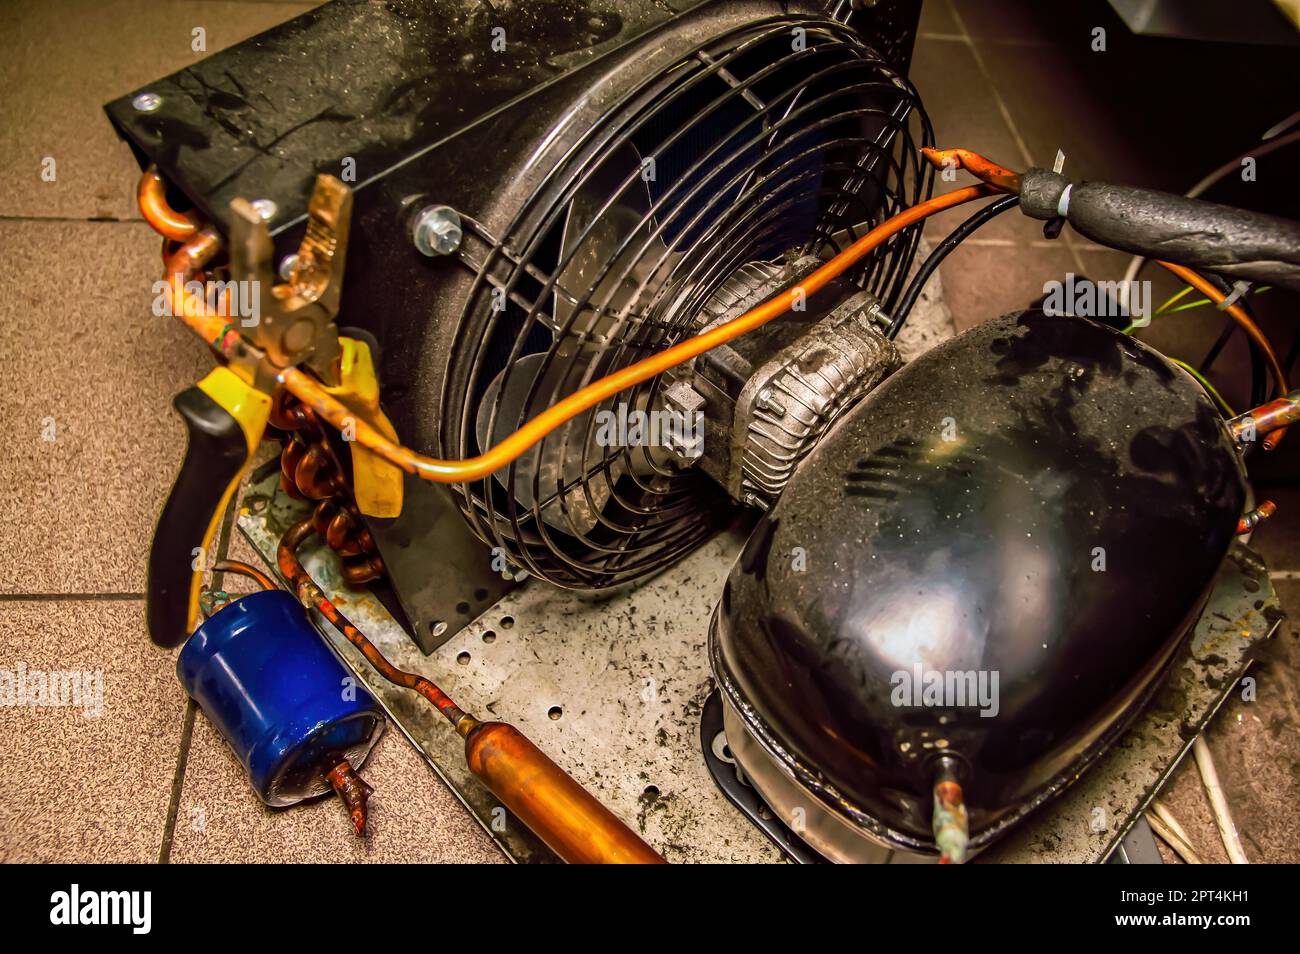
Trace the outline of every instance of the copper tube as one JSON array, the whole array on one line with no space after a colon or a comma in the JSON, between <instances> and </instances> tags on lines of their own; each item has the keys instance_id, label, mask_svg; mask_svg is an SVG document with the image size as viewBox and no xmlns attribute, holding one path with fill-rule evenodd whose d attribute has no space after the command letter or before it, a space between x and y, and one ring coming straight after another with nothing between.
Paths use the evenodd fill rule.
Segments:
<instances>
[{"instance_id":1,"label":"copper tube","mask_svg":"<svg viewBox=\"0 0 1300 954\"><path fill-rule=\"evenodd\" d=\"M181 246L167 256L165 264L165 272L167 276L179 275L187 282L197 276L222 248L222 238L212 227L205 227L197 232Z\"/></svg>"},{"instance_id":2,"label":"copper tube","mask_svg":"<svg viewBox=\"0 0 1300 954\"><path fill-rule=\"evenodd\" d=\"M442 690L425 677L397 668L339 611L314 582L296 557L296 551L314 531L312 519L308 517L291 526L282 537L277 551L277 560L281 573L290 581L301 602L316 609L350 642L359 649L370 664L390 682L417 692L426 698L454 725L468 716Z\"/></svg>"},{"instance_id":3,"label":"copper tube","mask_svg":"<svg viewBox=\"0 0 1300 954\"><path fill-rule=\"evenodd\" d=\"M466 760L471 771L506 807L563 859L570 863L597 864L623 863L664 864L664 859L512 725L495 721L482 723L464 722Z\"/></svg>"},{"instance_id":4,"label":"copper tube","mask_svg":"<svg viewBox=\"0 0 1300 954\"><path fill-rule=\"evenodd\" d=\"M601 378L552 405L481 455L463 460L440 460L424 456L406 447L392 442L334 398L320 384L298 368L286 368L279 377L286 388L337 429L351 428L357 443L401 469L425 480L441 483L456 483L483 478L505 467L566 422L615 395L747 333L788 312L800 296L811 296L897 233L937 212L993 194L991 186L981 185L957 190L926 200L886 220L790 288L737 317ZM219 332L211 321L186 319L188 324L209 341Z\"/></svg>"},{"instance_id":5,"label":"copper tube","mask_svg":"<svg viewBox=\"0 0 1300 954\"><path fill-rule=\"evenodd\" d=\"M936 845L940 850L940 864L961 863L965 861L969 836L967 812L961 786L950 777L941 777L933 787L933 815L932 824Z\"/></svg>"},{"instance_id":6,"label":"copper tube","mask_svg":"<svg viewBox=\"0 0 1300 954\"><path fill-rule=\"evenodd\" d=\"M294 481L300 490L311 499L321 500L331 497L338 491L336 471L326 448L320 443L314 443L309 445L305 453L299 461L294 471Z\"/></svg>"},{"instance_id":7,"label":"copper tube","mask_svg":"<svg viewBox=\"0 0 1300 954\"><path fill-rule=\"evenodd\" d=\"M341 567L341 575L347 584L354 587L362 586L367 583L380 578L385 574L386 568L381 558L375 555L344 558Z\"/></svg>"},{"instance_id":8,"label":"copper tube","mask_svg":"<svg viewBox=\"0 0 1300 954\"><path fill-rule=\"evenodd\" d=\"M1235 440L1239 442L1253 440L1260 434L1267 434L1275 430L1300 421L1300 388L1289 394L1245 413L1229 421L1229 427Z\"/></svg>"},{"instance_id":9,"label":"copper tube","mask_svg":"<svg viewBox=\"0 0 1300 954\"><path fill-rule=\"evenodd\" d=\"M424 676L398 669L337 609L314 582L296 557L296 551L314 531L310 516L290 527L281 538L277 555L280 572L291 582L301 602L318 610L390 683L414 690L432 702L466 740L466 756L470 769L495 796L564 860L571 863L664 863L664 859L515 728L500 722L481 723L460 709L442 690Z\"/></svg>"},{"instance_id":10,"label":"copper tube","mask_svg":"<svg viewBox=\"0 0 1300 954\"><path fill-rule=\"evenodd\" d=\"M1266 500L1239 519L1236 531L1237 534L1244 534L1250 532L1262 522L1275 514L1277 507L1273 501Z\"/></svg>"},{"instance_id":11,"label":"copper tube","mask_svg":"<svg viewBox=\"0 0 1300 954\"><path fill-rule=\"evenodd\" d=\"M278 585L269 575L249 564L240 561L224 560L215 564L213 568L214 572L231 573L253 579L265 590L272 590L279 589Z\"/></svg>"},{"instance_id":12,"label":"copper tube","mask_svg":"<svg viewBox=\"0 0 1300 954\"><path fill-rule=\"evenodd\" d=\"M459 483L483 478L505 467L562 425L613 396L745 334L788 312L803 297L812 295L849 270L894 235L936 213L994 193L993 186L981 185L959 189L918 203L881 223L793 286L738 317L645 358L585 386L529 420L522 427L479 456L462 460L431 459L391 440L356 415L303 370L291 366L280 373L281 384L337 430L351 429L357 443L406 472L425 480L440 483ZM172 281L173 311L188 327L222 354L233 357L240 344L239 332L222 317L210 314L186 292L183 282Z\"/></svg>"},{"instance_id":13,"label":"copper tube","mask_svg":"<svg viewBox=\"0 0 1300 954\"><path fill-rule=\"evenodd\" d=\"M143 173L137 188L138 205L143 217L155 230L167 238L177 241L186 241L198 232L198 226L190 217L171 208L167 201L165 184L155 165L150 165Z\"/></svg>"},{"instance_id":14,"label":"copper tube","mask_svg":"<svg viewBox=\"0 0 1300 954\"><path fill-rule=\"evenodd\" d=\"M281 451L280 470L280 483L283 490L291 497L298 500L304 500L309 499L297 485L294 478L297 467L307 449L306 443L297 435L293 435L290 439L285 442Z\"/></svg>"},{"instance_id":15,"label":"copper tube","mask_svg":"<svg viewBox=\"0 0 1300 954\"><path fill-rule=\"evenodd\" d=\"M920 151L933 166L940 169L954 165L963 169L995 188L1013 194L1019 194L1021 187L1021 174L1001 166L979 154L963 148L937 149L930 147L923 147Z\"/></svg>"},{"instance_id":16,"label":"copper tube","mask_svg":"<svg viewBox=\"0 0 1300 954\"><path fill-rule=\"evenodd\" d=\"M348 761L344 760L328 773L326 777L336 794L347 809L357 835L364 836L368 819L367 802L374 789L353 769Z\"/></svg>"},{"instance_id":17,"label":"copper tube","mask_svg":"<svg viewBox=\"0 0 1300 954\"><path fill-rule=\"evenodd\" d=\"M1288 378L1270 341L1240 305L1233 303L1224 309L1259 348L1263 354L1274 381L1275 397L1286 400L1289 389ZM1176 276L1199 291L1218 306L1222 306L1227 297L1220 289L1191 268L1157 259L1159 264ZM1271 450L1282 440L1286 429L1278 424L1270 428L1261 429L1261 433L1268 431L1263 443L1264 450Z\"/></svg>"},{"instance_id":18,"label":"copper tube","mask_svg":"<svg viewBox=\"0 0 1300 954\"><path fill-rule=\"evenodd\" d=\"M281 432L280 484L285 493L296 499L320 501L313 513L314 529L344 559L343 576L348 585L358 586L383 576L384 564L375 552L375 543L355 502L349 483L316 415L285 389L277 387L273 393L269 422Z\"/></svg>"}]
</instances>

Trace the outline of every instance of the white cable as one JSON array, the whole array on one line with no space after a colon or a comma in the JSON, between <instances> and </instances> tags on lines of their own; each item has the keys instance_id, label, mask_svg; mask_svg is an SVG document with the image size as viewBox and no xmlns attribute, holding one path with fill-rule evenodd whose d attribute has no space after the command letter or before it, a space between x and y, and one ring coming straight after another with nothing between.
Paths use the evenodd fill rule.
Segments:
<instances>
[{"instance_id":1,"label":"white cable","mask_svg":"<svg viewBox=\"0 0 1300 954\"><path fill-rule=\"evenodd\" d=\"M1163 840L1186 864L1203 864L1202 860L1189 843L1174 830L1163 817L1150 810L1145 813L1145 818L1155 834Z\"/></svg>"},{"instance_id":2,"label":"white cable","mask_svg":"<svg viewBox=\"0 0 1300 954\"><path fill-rule=\"evenodd\" d=\"M1230 860L1234 864L1249 864L1230 813L1225 794L1219 781L1211 753L1202 735L1198 735L1193 743L1194 758L1204 786L1210 801L1219 830Z\"/></svg>"}]
</instances>

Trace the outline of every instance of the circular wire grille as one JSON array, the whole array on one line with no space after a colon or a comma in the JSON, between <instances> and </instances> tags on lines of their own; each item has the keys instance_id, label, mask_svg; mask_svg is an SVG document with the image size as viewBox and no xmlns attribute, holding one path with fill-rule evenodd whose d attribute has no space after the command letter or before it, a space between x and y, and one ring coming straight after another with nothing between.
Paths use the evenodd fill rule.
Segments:
<instances>
[{"instance_id":1,"label":"circular wire grille","mask_svg":"<svg viewBox=\"0 0 1300 954\"><path fill-rule=\"evenodd\" d=\"M786 16L757 23L691 50L669 69L650 75L589 126L491 245L464 304L451 361L468 372L446 378L469 382L461 394L444 394L443 444L462 456L476 455L570 392L697 332L701 307L734 270L750 262L777 262L808 254L829 257L857 239L865 230L930 195L932 173L917 151L932 142L932 131L914 89L846 27L833 21ZM558 430L503 472L459 488L461 506L475 531L510 562L563 587L603 588L647 576L706 539L729 510L724 492L697 468L681 468L647 441L609 440L610 423L659 406L660 378L630 390ZM892 308L919 238L919 226L899 233L847 276Z\"/></svg>"}]
</instances>

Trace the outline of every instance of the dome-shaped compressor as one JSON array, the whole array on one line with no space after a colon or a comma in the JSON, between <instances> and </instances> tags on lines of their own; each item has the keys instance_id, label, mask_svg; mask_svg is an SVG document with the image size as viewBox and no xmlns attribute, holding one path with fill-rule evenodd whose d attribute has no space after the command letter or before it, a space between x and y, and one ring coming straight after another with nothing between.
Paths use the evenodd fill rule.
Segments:
<instances>
[{"instance_id":1,"label":"dome-shaped compressor","mask_svg":"<svg viewBox=\"0 0 1300 954\"><path fill-rule=\"evenodd\" d=\"M763 518L732 571L714 620L710 655L727 699L770 755L841 817L892 846L931 851L931 794L940 758L956 769L969 812L971 847L978 847L1073 779L1114 738L1154 688L1201 609L1246 500L1243 468L1225 426L1196 382L1139 342L1088 320L1029 312L990 321L944 344L904 368L837 424L802 464L775 508Z\"/></svg>"}]
</instances>

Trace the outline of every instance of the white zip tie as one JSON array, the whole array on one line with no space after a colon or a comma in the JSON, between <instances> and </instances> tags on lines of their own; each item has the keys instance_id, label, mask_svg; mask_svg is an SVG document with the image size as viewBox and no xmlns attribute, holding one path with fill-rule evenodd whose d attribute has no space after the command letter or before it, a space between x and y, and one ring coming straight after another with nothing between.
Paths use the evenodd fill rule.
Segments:
<instances>
[{"instance_id":1,"label":"white zip tie","mask_svg":"<svg viewBox=\"0 0 1300 954\"><path fill-rule=\"evenodd\" d=\"M1068 183L1063 191L1058 201L1057 208L1057 216L1064 219L1067 215L1069 201L1072 189L1072 183Z\"/></svg>"},{"instance_id":2,"label":"white zip tie","mask_svg":"<svg viewBox=\"0 0 1300 954\"><path fill-rule=\"evenodd\" d=\"M1197 735L1193 743L1193 751L1194 759L1213 810L1214 817L1230 861L1234 864L1249 864L1248 859L1244 851L1211 755L1203 735Z\"/></svg>"},{"instance_id":3,"label":"white zip tie","mask_svg":"<svg viewBox=\"0 0 1300 954\"><path fill-rule=\"evenodd\" d=\"M1216 305L1217 310L1224 311L1250 290L1251 286L1251 282L1243 280L1238 280L1233 284L1231 293L1221 302Z\"/></svg>"}]
</instances>

